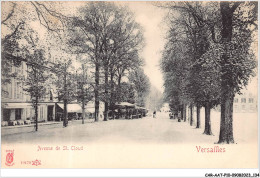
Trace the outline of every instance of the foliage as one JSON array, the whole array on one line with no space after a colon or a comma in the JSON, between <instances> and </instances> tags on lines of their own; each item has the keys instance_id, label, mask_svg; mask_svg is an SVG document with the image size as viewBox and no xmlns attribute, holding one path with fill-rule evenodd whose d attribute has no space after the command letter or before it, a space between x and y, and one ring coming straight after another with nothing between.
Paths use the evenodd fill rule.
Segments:
<instances>
[{"instance_id":1,"label":"foliage","mask_svg":"<svg viewBox=\"0 0 260 178\"><path fill-rule=\"evenodd\" d=\"M22 48L23 52L23 58L26 59L27 69L27 74L25 79L24 86L23 90L27 92L30 95L31 101L35 111L36 131L38 130L38 106L40 101L45 98L47 82L49 76L47 72L47 64L48 62L45 55L45 51L40 47L37 35L38 34L33 31L29 31L32 32L28 34L25 38L28 44L24 44Z\"/></svg>"},{"instance_id":2,"label":"foliage","mask_svg":"<svg viewBox=\"0 0 260 178\"><path fill-rule=\"evenodd\" d=\"M121 87L120 88L117 92L116 97L116 101L121 102L127 102L132 103L134 104L137 99L135 87L134 85L126 82L122 82L124 83L121 83Z\"/></svg>"},{"instance_id":3,"label":"foliage","mask_svg":"<svg viewBox=\"0 0 260 178\"><path fill-rule=\"evenodd\" d=\"M132 70L136 67L141 65L142 62L139 56L139 53L143 45L143 39L142 30L139 24L136 23L133 14L126 7L106 2L89 2L83 7L79 8L79 15L74 16L69 23L69 29L67 37L67 43L70 47L72 53L82 56L82 62L87 63L91 66L95 67L95 96L96 108L98 108L99 99L105 103L105 112L108 112L109 105L113 106L120 97L116 97L116 92L121 92L121 79L125 76L128 71Z\"/></svg>"},{"instance_id":4,"label":"foliage","mask_svg":"<svg viewBox=\"0 0 260 178\"><path fill-rule=\"evenodd\" d=\"M46 82L48 78L46 67L47 61L44 55L44 51L40 49L34 49L32 54L29 54L27 57L27 67L28 65L27 74L27 78L26 78L24 90L30 94L32 103L33 103L34 108L37 104L38 106L39 99L44 97L45 96L46 88Z\"/></svg>"},{"instance_id":5,"label":"foliage","mask_svg":"<svg viewBox=\"0 0 260 178\"><path fill-rule=\"evenodd\" d=\"M146 108L150 109L151 110L159 110L163 105L163 93L155 87L156 86L151 85L150 91L147 97L146 102Z\"/></svg>"},{"instance_id":6,"label":"foliage","mask_svg":"<svg viewBox=\"0 0 260 178\"><path fill-rule=\"evenodd\" d=\"M232 85L231 89L235 93L239 92L243 87L247 85L249 78L254 75L254 70L256 63L253 53L249 46L252 44L252 26L255 26L254 22L255 16L251 11L245 11L246 8L252 9L256 8L253 4L247 3L240 5L234 16L233 31L233 37L230 43L220 43L221 36L220 32L222 27L221 24L221 15L219 9L219 5L214 2L207 3L193 2L181 2L177 3L168 3L165 7L169 8L173 11L180 13L175 19L169 19L169 32L167 36L167 43L165 46L164 54L161 63L161 67L165 76L165 98L171 98L175 105L179 105L184 101L191 101L202 105L206 101L211 101L211 107L220 103L220 80L221 76L225 78L227 87ZM222 56L225 51L228 57L228 61L223 61ZM181 65L183 62L187 69ZM186 74L181 74L181 72Z\"/></svg>"},{"instance_id":7,"label":"foliage","mask_svg":"<svg viewBox=\"0 0 260 178\"><path fill-rule=\"evenodd\" d=\"M78 102L87 104L88 102L92 100L94 96L93 95L93 84L91 83L90 76L89 77L87 69L84 64L82 64L82 66L78 69L77 70L75 77L74 75L74 79L76 82L76 89L75 96Z\"/></svg>"},{"instance_id":8,"label":"foliage","mask_svg":"<svg viewBox=\"0 0 260 178\"><path fill-rule=\"evenodd\" d=\"M148 96L150 89L151 84L150 83L149 79L144 73L143 69L139 68L140 69L130 72L128 79L129 79L129 82L133 84L135 89L137 93L137 99L136 103L141 106L145 106L145 101L147 96Z\"/></svg>"},{"instance_id":9,"label":"foliage","mask_svg":"<svg viewBox=\"0 0 260 178\"><path fill-rule=\"evenodd\" d=\"M54 75L53 74L53 79L52 81L56 89L58 100L58 101L62 101L66 100L69 102L75 100L75 92L76 92L74 75L71 72L72 68L72 62L70 59L66 59L66 56L63 57L65 58L56 59L54 64L52 64L51 69L51 70Z\"/></svg>"}]
</instances>

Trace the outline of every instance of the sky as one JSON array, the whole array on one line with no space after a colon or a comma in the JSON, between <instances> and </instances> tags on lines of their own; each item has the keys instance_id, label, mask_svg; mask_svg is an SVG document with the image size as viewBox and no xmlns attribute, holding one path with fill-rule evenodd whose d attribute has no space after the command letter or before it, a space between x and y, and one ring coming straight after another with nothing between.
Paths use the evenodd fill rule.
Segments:
<instances>
[{"instance_id":1,"label":"sky","mask_svg":"<svg viewBox=\"0 0 260 178\"><path fill-rule=\"evenodd\" d=\"M165 25L163 22L165 12L164 10L154 6L149 2L125 2L129 7L135 14L136 18L136 22L140 24L144 29L145 46L140 56L145 59L144 73L149 77L151 84L155 86L159 90L163 93L163 78L161 70L160 72L159 62L161 58L161 53L163 49L165 41L164 39L165 31Z\"/></svg>"}]
</instances>

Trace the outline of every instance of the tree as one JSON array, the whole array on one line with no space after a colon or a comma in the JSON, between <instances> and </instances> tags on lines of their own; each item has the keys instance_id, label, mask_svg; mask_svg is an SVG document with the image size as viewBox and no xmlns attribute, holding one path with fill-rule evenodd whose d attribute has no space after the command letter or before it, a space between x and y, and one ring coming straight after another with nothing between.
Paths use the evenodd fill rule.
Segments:
<instances>
[{"instance_id":1,"label":"tree","mask_svg":"<svg viewBox=\"0 0 260 178\"><path fill-rule=\"evenodd\" d=\"M211 2L203 4L199 2L171 2L163 6L179 12L191 16L195 25L191 29L198 29L198 32L192 34L198 34L199 39L203 39L204 34L206 35L204 40L193 46L198 47L194 54L192 53L196 60L194 60L189 73L193 80L187 80L191 83L188 85L187 92L193 95L187 95L192 98L192 100L201 105L204 105L206 110L206 127L204 133L211 134L210 123L210 108L217 104L221 103L221 125L219 143L233 143L233 119L232 113L233 101L234 95L240 91L242 87L246 86L250 77L254 75L255 62L253 53L251 49L253 29L255 30L257 18L257 3L246 2ZM194 69L201 72L195 73L191 71ZM179 32L179 36L183 38L183 33Z\"/></svg>"},{"instance_id":2,"label":"tree","mask_svg":"<svg viewBox=\"0 0 260 178\"><path fill-rule=\"evenodd\" d=\"M1 45L1 57L2 55L1 62L1 84L4 85L10 83L10 79L17 76L16 73L11 72L11 67L14 66L18 67L24 59L22 57L21 59L20 48L19 43L24 30L23 31L24 25L24 21L16 22L13 19L14 14L17 7L16 3L10 3L4 2L3 1L2 6L5 10L2 11L1 28L2 26ZM2 87L2 91L4 94L8 92L4 90L4 87Z\"/></svg>"},{"instance_id":3,"label":"tree","mask_svg":"<svg viewBox=\"0 0 260 178\"><path fill-rule=\"evenodd\" d=\"M145 102L150 90L150 86L151 86L149 79L144 73L143 69L139 68L140 69L130 72L130 73L128 78L130 83L133 83L136 91L137 91L137 99L136 103L140 106L145 106Z\"/></svg>"},{"instance_id":4,"label":"tree","mask_svg":"<svg viewBox=\"0 0 260 178\"><path fill-rule=\"evenodd\" d=\"M150 109L151 110L157 110L162 107L163 103L163 96L162 92L158 90L155 86L151 85L150 91L147 97L146 104L146 108Z\"/></svg>"},{"instance_id":5,"label":"tree","mask_svg":"<svg viewBox=\"0 0 260 178\"><path fill-rule=\"evenodd\" d=\"M133 59L129 58L138 53L142 35L139 29L139 25L133 20L133 15L127 8L116 5L112 3L102 2L90 2L84 7L80 9L81 16L74 17L72 21L72 34L69 43L74 49L75 53L79 53L87 55L90 63L96 67L95 76L95 109L96 121L98 120L99 104L100 99L105 102L105 111L104 120L107 120L107 116L109 105L109 103L113 105L113 99L114 84L115 71L120 69L121 65L127 63L127 67L124 67L123 72L131 66ZM104 71L104 84L100 84L100 73ZM109 83L109 74L111 78ZM104 89L104 93L100 92Z\"/></svg>"},{"instance_id":6,"label":"tree","mask_svg":"<svg viewBox=\"0 0 260 178\"><path fill-rule=\"evenodd\" d=\"M75 78L76 76L77 85L76 96L77 100L81 103L82 107L82 124L84 124L85 116L85 108L88 102L91 101L94 96L93 97L93 93L92 89L93 89L92 83L90 83L89 77L88 75L86 66L83 64L82 64L80 69L76 71L79 71L80 72L77 72Z\"/></svg>"},{"instance_id":7,"label":"tree","mask_svg":"<svg viewBox=\"0 0 260 178\"><path fill-rule=\"evenodd\" d=\"M119 102L128 102L134 104L136 100L136 92L134 84L126 83L128 82L124 82L121 84L120 91L121 92L117 92L116 100Z\"/></svg>"},{"instance_id":8,"label":"tree","mask_svg":"<svg viewBox=\"0 0 260 178\"><path fill-rule=\"evenodd\" d=\"M18 67L21 63L21 62L26 60L21 57L21 49L19 45L19 39L21 35L21 29L23 25L21 22L16 28L13 33L10 34L1 39L1 54L2 58L1 63L1 84L4 85L10 83L10 79L17 76L15 72L14 74L11 70L11 67L14 66ZM2 92L4 93L8 92L7 91L6 92L2 86Z\"/></svg>"},{"instance_id":9,"label":"tree","mask_svg":"<svg viewBox=\"0 0 260 178\"><path fill-rule=\"evenodd\" d=\"M134 15L127 7L121 6L119 8L119 14L117 18L116 28L112 34L111 38L113 42L112 46L112 57L109 62L108 65L110 76L110 92L111 94L109 98L110 102L110 108L114 113L114 108L115 102L120 102L117 98L114 92L121 93L125 90L121 88L121 79L126 76L129 71L135 70L139 66L143 66L142 60L139 56L139 52L140 52L143 46L143 34L142 29L139 24L135 22ZM131 84L130 87L131 90Z\"/></svg>"},{"instance_id":10,"label":"tree","mask_svg":"<svg viewBox=\"0 0 260 178\"><path fill-rule=\"evenodd\" d=\"M181 7L182 11L181 12L180 20L177 21L180 26L184 26L185 31L186 35L186 38L191 39L185 41L190 41L190 56L191 64L188 69L189 71L187 80L189 81L185 87L186 91L187 89L188 96L191 100L191 103L195 103L197 110L197 128L201 127L200 126L200 110L201 106L204 106L206 111L205 114L205 123L206 130L210 130L210 109L216 104L217 98L216 92L219 92L217 83L214 86L212 80L217 80L217 76L213 79L209 76L214 76L217 74L214 74L215 70L211 70L209 64L213 64L208 61L212 58L204 59L201 58L209 49L211 41L211 34L209 33L207 24L201 19L205 19L208 14L212 14L212 11L214 11L215 6L214 2L210 7L208 6L204 7L202 3L197 2L191 3L186 2L180 6L172 6L173 9L178 9ZM192 125L193 119L191 114L190 124ZM203 133L211 134L211 131ZM207 64L207 70L204 69ZM192 114L192 105L190 108Z\"/></svg>"},{"instance_id":11,"label":"tree","mask_svg":"<svg viewBox=\"0 0 260 178\"><path fill-rule=\"evenodd\" d=\"M53 83L56 87L56 89L58 93L58 99L59 101L63 101L63 126L66 127L68 126L68 119L67 104L71 101L75 99L75 81L71 72L72 68L72 59L66 59L70 57L68 56L64 56L59 59L56 59L56 61L51 67L51 71L55 74L55 78L53 81Z\"/></svg>"},{"instance_id":12,"label":"tree","mask_svg":"<svg viewBox=\"0 0 260 178\"><path fill-rule=\"evenodd\" d=\"M165 91L164 96L166 101L170 102L170 105L173 111L176 115L180 110L181 116L185 118L184 120L186 121L186 105L193 102L191 96L190 98L191 93L187 90L187 86L190 82L189 79L190 71L189 67L192 63L191 57L193 58L192 48L190 39L186 32L187 27L186 22L178 19L174 20L169 19L169 29L168 33L166 37L167 42L165 45L165 47L161 61L161 68L164 74L164 83Z\"/></svg>"},{"instance_id":13,"label":"tree","mask_svg":"<svg viewBox=\"0 0 260 178\"><path fill-rule=\"evenodd\" d=\"M197 92L197 96L196 100L198 104L204 107L205 107L205 125L204 134L208 135L212 135L211 126L210 110L215 106L217 106L220 102L220 80L219 82L220 74L220 68L218 63L216 63L220 58L219 54L214 52L214 49L218 47L219 46L213 46L215 47L210 47L208 51L204 54L201 56L200 61L201 69L198 73L199 79L199 81L201 85L201 89Z\"/></svg>"},{"instance_id":14,"label":"tree","mask_svg":"<svg viewBox=\"0 0 260 178\"><path fill-rule=\"evenodd\" d=\"M26 59L27 69L27 78L25 78L25 84L23 90L27 92L30 95L32 104L34 108L35 114L35 128L37 132L38 130L38 108L40 99L42 99L45 95L46 89L46 85L48 78L47 70L46 66L48 62L46 59L45 53L43 49L39 46L38 38L37 37L37 33L31 30L31 31L26 34L28 35L26 38L27 44L26 44L22 47L23 53L24 51L23 59Z\"/></svg>"},{"instance_id":15,"label":"tree","mask_svg":"<svg viewBox=\"0 0 260 178\"><path fill-rule=\"evenodd\" d=\"M257 3L229 2L220 2L221 21L222 25L221 34L221 38L222 52L220 64L221 66L221 115L220 132L219 139L218 143L234 143L233 130L233 102L235 94L240 91L243 86L247 85L249 79L254 73L253 69L255 68L256 64L253 53L250 49L250 45L252 42L252 31L251 24L255 23L255 20L257 20ZM250 10L243 13L243 6L249 8ZM243 14L249 14L247 18L243 19Z\"/></svg>"},{"instance_id":16,"label":"tree","mask_svg":"<svg viewBox=\"0 0 260 178\"><path fill-rule=\"evenodd\" d=\"M46 73L46 68L43 66L46 66L47 62L44 56L44 54L43 50L36 49L33 53L32 56L28 56L28 60L27 64L28 68L27 72L28 74L25 84L25 86L24 90L29 93L31 97L31 101L34 108L35 113L35 117L36 131L38 130L38 108L40 99L45 96L46 88L46 82L48 78L48 76Z\"/></svg>"},{"instance_id":17,"label":"tree","mask_svg":"<svg viewBox=\"0 0 260 178\"><path fill-rule=\"evenodd\" d=\"M88 2L85 6L80 8L79 11L80 15L73 17L70 24L69 31L69 36L67 44L69 45L73 53L80 54L87 56L87 62L88 62L95 67L95 85L94 89L95 93L95 121L99 121L99 114L100 92L99 94L100 86L100 70L102 66L102 60L101 62L102 54L102 49L103 43L104 38L102 38L103 30L102 25L102 16L106 10L106 3L102 2Z\"/></svg>"}]
</instances>

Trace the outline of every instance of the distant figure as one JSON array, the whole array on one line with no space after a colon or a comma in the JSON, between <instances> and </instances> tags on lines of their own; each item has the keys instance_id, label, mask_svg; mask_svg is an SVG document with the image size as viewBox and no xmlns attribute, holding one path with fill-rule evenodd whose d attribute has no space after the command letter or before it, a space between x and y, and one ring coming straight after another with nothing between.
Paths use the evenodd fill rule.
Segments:
<instances>
[{"instance_id":1,"label":"distant figure","mask_svg":"<svg viewBox=\"0 0 260 178\"><path fill-rule=\"evenodd\" d=\"M174 117L173 113L171 111L169 115L170 119L173 119Z\"/></svg>"},{"instance_id":2,"label":"distant figure","mask_svg":"<svg viewBox=\"0 0 260 178\"><path fill-rule=\"evenodd\" d=\"M178 115L178 122L181 122L181 112L179 110Z\"/></svg>"},{"instance_id":3,"label":"distant figure","mask_svg":"<svg viewBox=\"0 0 260 178\"><path fill-rule=\"evenodd\" d=\"M156 111L154 111L153 114L153 118L156 118Z\"/></svg>"}]
</instances>

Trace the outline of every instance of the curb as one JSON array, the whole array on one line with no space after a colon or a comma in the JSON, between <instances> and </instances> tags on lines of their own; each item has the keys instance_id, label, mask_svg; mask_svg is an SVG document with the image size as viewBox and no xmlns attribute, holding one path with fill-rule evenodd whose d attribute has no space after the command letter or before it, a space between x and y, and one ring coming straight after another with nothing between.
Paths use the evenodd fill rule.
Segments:
<instances>
[{"instance_id":1,"label":"curb","mask_svg":"<svg viewBox=\"0 0 260 178\"><path fill-rule=\"evenodd\" d=\"M20 128L27 127L34 127L35 125L35 123L28 125L23 125L13 126L9 126L1 127L1 130L10 129ZM40 123L37 125L41 126L44 125L48 125L59 124L63 122L53 122L51 123Z\"/></svg>"}]
</instances>

